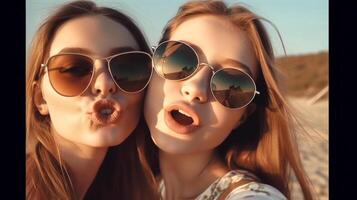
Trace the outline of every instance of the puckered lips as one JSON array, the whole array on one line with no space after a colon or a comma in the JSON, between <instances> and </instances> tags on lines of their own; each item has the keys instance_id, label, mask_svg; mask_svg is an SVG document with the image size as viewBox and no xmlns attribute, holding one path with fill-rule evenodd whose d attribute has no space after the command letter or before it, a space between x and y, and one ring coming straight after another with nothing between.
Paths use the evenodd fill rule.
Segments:
<instances>
[{"instance_id":1,"label":"puckered lips","mask_svg":"<svg viewBox=\"0 0 357 200\"><path fill-rule=\"evenodd\" d=\"M188 134L194 131L198 128L199 128L200 123L200 119L198 115L195 110L191 107L183 103L175 103L169 105L164 108L164 120L167 126L172 130L177 133L182 134Z\"/></svg>"},{"instance_id":2,"label":"puckered lips","mask_svg":"<svg viewBox=\"0 0 357 200\"><path fill-rule=\"evenodd\" d=\"M95 124L105 126L105 125L114 124L118 122L120 118L121 109L120 104L114 101L106 99L103 99L99 100L94 103L90 112L88 112L90 118Z\"/></svg>"}]
</instances>

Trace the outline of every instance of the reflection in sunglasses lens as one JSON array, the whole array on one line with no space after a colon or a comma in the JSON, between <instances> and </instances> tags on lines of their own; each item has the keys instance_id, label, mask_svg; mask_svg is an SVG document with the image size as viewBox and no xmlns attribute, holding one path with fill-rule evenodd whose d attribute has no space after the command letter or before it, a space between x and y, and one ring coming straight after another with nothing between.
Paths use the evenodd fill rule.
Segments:
<instances>
[{"instance_id":1,"label":"reflection in sunglasses lens","mask_svg":"<svg viewBox=\"0 0 357 200\"><path fill-rule=\"evenodd\" d=\"M211 84L212 91L216 100L225 106L231 108L238 108L242 107L246 105L251 101L254 96L255 90L255 86L252 80L248 75L244 73L239 70L233 69L224 69L219 71L213 76Z\"/></svg>"},{"instance_id":2,"label":"reflection in sunglasses lens","mask_svg":"<svg viewBox=\"0 0 357 200\"><path fill-rule=\"evenodd\" d=\"M91 59L84 56L72 54L61 54L63 55L58 55L51 58L48 63L48 69L50 81L54 89L60 94L64 96L75 96L79 94L85 90L88 85L90 81L92 76L93 62Z\"/></svg>"},{"instance_id":3,"label":"reflection in sunglasses lens","mask_svg":"<svg viewBox=\"0 0 357 200\"><path fill-rule=\"evenodd\" d=\"M188 46L183 43L174 41L170 41L160 45L156 50L153 58L156 71L163 77L170 80L180 80L186 78L192 74L196 69L198 64L198 60L196 55L194 51Z\"/></svg>"},{"instance_id":4,"label":"reflection in sunglasses lens","mask_svg":"<svg viewBox=\"0 0 357 200\"><path fill-rule=\"evenodd\" d=\"M130 53L126 54L123 54L116 57L111 60L110 64L110 68L113 78L118 86L122 89L127 92L137 92L141 90L146 86L149 81L152 71L151 60L150 56L143 53Z\"/></svg>"}]
</instances>

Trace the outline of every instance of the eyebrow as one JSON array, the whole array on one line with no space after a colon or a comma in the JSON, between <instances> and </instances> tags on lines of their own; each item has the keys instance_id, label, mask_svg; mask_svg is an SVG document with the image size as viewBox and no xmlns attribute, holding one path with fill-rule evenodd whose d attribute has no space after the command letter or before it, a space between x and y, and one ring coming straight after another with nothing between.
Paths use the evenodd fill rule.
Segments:
<instances>
[{"instance_id":1,"label":"eyebrow","mask_svg":"<svg viewBox=\"0 0 357 200\"><path fill-rule=\"evenodd\" d=\"M94 52L90 50L85 48L75 47L66 47L68 48L64 48L58 53L79 53L87 55L94 55ZM117 47L113 48L109 51L109 55L107 56L111 56L112 55L135 50L133 47L128 46L124 46L122 47Z\"/></svg>"},{"instance_id":2,"label":"eyebrow","mask_svg":"<svg viewBox=\"0 0 357 200\"><path fill-rule=\"evenodd\" d=\"M228 59L226 59L222 62L220 62L220 65L228 64L233 67L239 68L250 75L251 76L253 75L251 69L246 65L236 60L227 58Z\"/></svg>"},{"instance_id":3,"label":"eyebrow","mask_svg":"<svg viewBox=\"0 0 357 200\"><path fill-rule=\"evenodd\" d=\"M249 74L249 75L253 77L253 74L250 68L246 65L238 61L233 59L228 58L217 64L221 66L225 64L229 64L230 66L238 68ZM193 44L188 41L182 40L177 40L183 42L191 46L196 52L199 56L200 58L200 54L202 54L204 55L201 49L201 48L196 45Z\"/></svg>"},{"instance_id":4,"label":"eyebrow","mask_svg":"<svg viewBox=\"0 0 357 200\"><path fill-rule=\"evenodd\" d=\"M123 46L125 47L117 47L113 48L109 51L109 55L112 55L125 52L132 51L133 51L137 50L132 47L128 46Z\"/></svg>"},{"instance_id":5,"label":"eyebrow","mask_svg":"<svg viewBox=\"0 0 357 200\"><path fill-rule=\"evenodd\" d=\"M79 53L91 55L94 53L88 49L83 48L71 47L66 47L68 48L64 48L60 51L58 52L61 53Z\"/></svg>"}]
</instances>

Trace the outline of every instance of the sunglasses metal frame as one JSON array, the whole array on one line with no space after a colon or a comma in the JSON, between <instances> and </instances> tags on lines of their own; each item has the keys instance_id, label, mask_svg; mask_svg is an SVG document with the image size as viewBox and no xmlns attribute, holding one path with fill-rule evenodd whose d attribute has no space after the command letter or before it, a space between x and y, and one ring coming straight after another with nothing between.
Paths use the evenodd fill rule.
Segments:
<instances>
[{"instance_id":1,"label":"sunglasses metal frame","mask_svg":"<svg viewBox=\"0 0 357 200\"><path fill-rule=\"evenodd\" d=\"M88 88L91 84L93 80L93 78L95 74L94 66L94 62L97 60L105 60L107 63L107 68L113 81L115 84L122 92L130 94L134 94L139 93L145 89L149 83L151 79L153 72L151 68L150 76L147 82L143 88L137 91L133 92L129 92L120 87L113 77L113 75L110 68L110 61L114 58L122 55L131 54L137 53L146 55L152 60L152 56L148 53L143 51L127 51L129 52L125 52L112 55L107 57L101 58L94 58L88 55L79 53L60 53L49 57L44 64L41 64L40 73L39 71L39 76L41 76L42 72L45 71L49 72L48 63L52 57L63 55L77 55L82 56L88 58L93 61L92 62L92 71L90 80L85 88L80 94L71 96L61 94L53 85L50 77L49 76L50 83L53 89L59 94L66 97L73 97L82 95ZM152 64L152 62L151 61L151 66ZM150 67L153 68L153 66Z\"/></svg>"},{"instance_id":2,"label":"sunglasses metal frame","mask_svg":"<svg viewBox=\"0 0 357 200\"><path fill-rule=\"evenodd\" d=\"M200 62L200 58L194 48L192 47L187 43L183 41L171 40L169 40L162 42L157 45L152 47L153 52L152 61L152 65L155 71L158 75L166 80L173 81L182 81L190 78L196 74L202 67L199 66L206 66L210 68L213 73L212 74L210 80L210 87L209 85L213 98L223 106L229 109L235 110L244 108L245 107L251 103L254 99L256 94L260 94L259 90L258 92L257 90L255 82L253 78L246 72L240 69L235 68L231 67L222 68L217 70L215 70L213 66L208 63ZM248 103L247 103L243 106L235 108L233 108L226 106L219 102L213 92L212 87L212 82L215 75L219 72L226 69L232 69L237 70L247 75L251 80L254 86L254 94ZM170 42L174 42L181 43L188 47L193 51L195 55L197 60L197 64L195 70L188 76L184 78L175 80L170 79L166 78L159 73L156 69L154 61L154 57L157 49L163 44L167 43Z\"/></svg>"}]
</instances>

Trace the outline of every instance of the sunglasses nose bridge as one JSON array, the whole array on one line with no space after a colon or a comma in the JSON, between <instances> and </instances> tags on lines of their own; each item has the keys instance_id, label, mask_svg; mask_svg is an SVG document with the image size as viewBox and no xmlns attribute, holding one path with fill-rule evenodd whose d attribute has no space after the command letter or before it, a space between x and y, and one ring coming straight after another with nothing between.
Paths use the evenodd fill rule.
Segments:
<instances>
[{"instance_id":1,"label":"sunglasses nose bridge","mask_svg":"<svg viewBox=\"0 0 357 200\"><path fill-rule=\"evenodd\" d=\"M216 72L215 71L214 67L207 63L199 63L199 67L201 66L204 67L208 67L212 72Z\"/></svg>"},{"instance_id":2,"label":"sunglasses nose bridge","mask_svg":"<svg viewBox=\"0 0 357 200\"><path fill-rule=\"evenodd\" d=\"M210 76L211 72L210 69L201 69L191 77L183 82L181 89L181 94L190 102L194 101L198 101L200 103L204 103L208 101L210 93Z\"/></svg>"},{"instance_id":3,"label":"sunglasses nose bridge","mask_svg":"<svg viewBox=\"0 0 357 200\"><path fill-rule=\"evenodd\" d=\"M104 96L108 95L110 93L114 93L117 89L117 87L112 77L111 73L109 69L109 60L107 59L95 59L93 62L93 74L91 86L92 93L97 95L100 94Z\"/></svg>"},{"instance_id":4,"label":"sunglasses nose bridge","mask_svg":"<svg viewBox=\"0 0 357 200\"><path fill-rule=\"evenodd\" d=\"M108 73L110 76L110 58L95 58L97 59L93 59L93 71L96 73L94 74L99 73Z\"/></svg>"}]
</instances>

